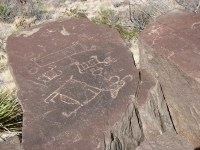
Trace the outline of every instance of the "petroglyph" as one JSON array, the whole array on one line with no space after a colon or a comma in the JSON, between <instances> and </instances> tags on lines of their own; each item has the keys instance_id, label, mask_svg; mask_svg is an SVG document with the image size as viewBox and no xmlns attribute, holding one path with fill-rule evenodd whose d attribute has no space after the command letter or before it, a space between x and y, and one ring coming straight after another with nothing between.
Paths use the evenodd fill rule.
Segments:
<instances>
[{"instance_id":1,"label":"petroglyph","mask_svg":"<svg viewBox=\"0 0 200 150\"><path fill-rule=\"evenodd\" d=\"M158 26L153 26L152 25L151 30L146 36L150 38L151 39L153 37L152 45L157 44L157 41L161 38L163 37L160 37L161 34L165 32L172 33L173 31L173 29L168 28L164 27L161 25L156 25Z\"/></svg>"},{"instance_id":2,"label":"petroglyph","mask_svg":"<svg viewBox=\"0 0 200 150\"><path fill-rule=\"evenodd\" d=\"M40 28L36 28L29 31L22 31L17 34L16 37L18 37L22 35L24 36L22 37L27 37L32 35L40 30L41 26Z\"/></svg>"},{"instance_id":3,"label":"petroglyph","mask_svg":"<svg viewBox=\"0 0 200 150\"><path fill-rule=\"evenodd\" d=\"M71 46L66 48L49 54L49 55L39 58L35 58L34 62L40 67L43 67L53 63L58 62L66 58L68 58L75 55L90 51L95 51L97 46L93 45L88 49L86 49L83 45L78 43L75 43ZM80 47L78 48L76 47ZM80 48L81 47L81 50Z\"/></svg>"},{"instance_id":4,"label":"petroglyph","mask_svg":"<svg viewBox=\"0 0 200 150\"><path fill-rule=\"evenodd\" d=\"M96 67L98 68L94 68L90 69L90 72L92 72L92 75L95 76L99 75L100 76L104 76L102 75L103 71L103 68L101 67Z\"/></svg>"},{"instance_id":5,"label":"petroglyph","mask_svg":"<svg viewBox=\"0 0 200 150\"><path fill-rule=\"evenodd\" d=\"M69 117L73 114L77 114L75 113L82 107L86 105L97 97L101 92L108 91L110 92L112 99L114 99L116 98L118 94L120 89L125 86L126 82L125 79L128 79L132 80L132 76L131 75L127 75L121 79L120 78L119 76L113 76L109 79L108 80L110 84L107 87L103 88L92 86L84 82L75 79L74 80L72 75L69 80L67 80L64 84L51 94L43 101L46 103L50 103L50 102L54 103L58 100L62 101L64 103L69 107L67 112L62 112L63 115L67 117Z\"/></svg>"},{"instance_id":6,"label":"petroglyph","mask_svg":"<svg viewBox=\"0 0 200 150\"><path fill-rule=\"evenodd\" d=\"M41 52L39 53L37 58L40 58L42 55L42 54L46 52L46 47L42 45L38 45L36 46L40 47ZM36 58L34 58L30 61L34 61Z\"/></svg>"},{"instance_id":7,"label":"petroglyph","mask_svg":"<svg viewBox=\"0 0 200 150\"><path fill-rule=\"evenodd\" d=\"M29 58L33 56L34 54L31 52L27 53L23 56L26 58Z\"/></svg>"},{"instance_id":8,"label":"petroglyph","mask_svg":"<svg viewBox=\"0 0 200 150\"><path fill-rule=\"evenodd\" d=\"M83 82L73 79L73 76L71 76L70 79L65 82L65 84L64 84L51 94L45 100L46 103L48 103L48 101L54 101L55 97L60 96L60 100L66 103L71 104L67 102L70 101L74 103L74 104L78 104L84 106L82 105L86 104L95 98L101 91L102 90L96 87L92 86L91 86ZM78 91L84 92L83 93L79 93L77 94ZM83 95L78 95L78 94L82 94Z\"/></svg>"},{"instance_id":9,"label":"petroglyph","mask_svg":"<svg viewBox=\"0 0 200 150\"><path fill-rule=\"evenodd\" d=\"M196 28L200 26L200 22L196 22L192 24L191 27L192 29Z\"/></svg>"},{"instance_id":10,"label":"petroglyph","mask_svg":"<svg viewBox=\"0 0 200 150\"><path fill-rule=\"evenodd\" d=\"M56 32L56 30L52 30L46 29L49 33Z\"/></svg>"},{"instance_id":11,"label":"petroglyph","mask_svg":"<svg viewBox=\"0 0 200 150\"><path fill-rule=\"evenodd\" d=\"M52 30L46 29L47 32L43 32L41 35L41 37L49 36L50 34L56 32L56 30Z\"/></svg>"},{"instance_id":12,"label":"petroglyph","mask_svg":"<svg viewBox=\"0 0 200 150\"><path fill-rule=\"evenodd\" d=\"M81 133L80 133L76 130L71 129L69 130L66 132L65 132L57 137L57 138L60 137L58 138L63 137L67 140L64 142L67 142L67 144L71 144L76 142L80 140L82 138Z\"/></svg>"},{"instance_id":13,"label":"petroglyph","mask_svg":"<svg viewBox=\"0 0 200 150\"><path fill-rule=\"evenodd\" d=\"M110 91L111 95L111 96L114 100L117 96L120 89L125 86L126 82L125 83L125 79L130 78L130 82L132 80L132 76L130 75L128 75L126 76L120 80L119 76L114 76L109 79L110 82L114 77L115 78L118 80L114 82L111 82L111 84L107 87L103 90L105 91Z\"/></svg>"},{"instance_id":14,"label":"petroglyph","mask_svg":"<svg viewBox=\"0 0 200 150\"><path fill-rule=\"evenodd\" d=\"M30 63L26 65L25 68L29 74L33 74L37 73L39 69L34 65L34 64Z\"/></svg>"},{"instance_id":15,"label":"petroglyph","mask_svg":"<svg viewBox=\"0 0 200 150\"><path fill-rule=\"evenodd\" d=\"M50 70L44 73L40 76L37 78L37 80L42 81L45 83L50 81L59 76L62 75L62 71L61 70L55 71L56 66L52 67L48 67L50 68Z\"/></svg>"},{"instance_id":16,"label":"petroglyph","mask_svg":"<svg viewBox=\"0 0 200 150\"><path fill-rule=\"evenodd\" d=\"M80 73L82 74L87 72L89 70L91 71L93 75L95 75L95 71L100 71L99 75L100 74L102 73L102 68L98 67L95 69L96 66L100 64L104 64L102 65L106 66L110 65L112 62L116 62L117 60L113 58L109 57L108 57L103 61L102 62L98 60L97 56L91 56L91 59L89 61L81 63L81 64L78 62L74 63L77 65L79 72Z\"/></svg>"},{"instance_id":17,"label":"petroglyph","mask_svg":"<svg viewBox=\"0 0 200 150\"><path fill-rule=\"evenodd\" d=\"M89 36L83 33L84 34L81 34L77 37L89 40L93 39L94 37ZM97 34L97 36L98 36L98 35Z\"/></svg>"},{"instance_id":18,"label":"petroglyph","mask_svg":"<svg viewBox=\"0 0 200 150\"><path fill-rule=\"evenodd\" d=\"M172 53L167 57L168 59L174 55L174 52L170 52Z\"/></svg>"},{"instance_id":19,"label":"petroglyph","mask_svg":"<svg viewBox=\"0 0 200 150\"><path fill-rule=\"evenodd\" d=\"M63 25L63 31L62 29L60 33L65 36L69 36L71 34L69 33L68 33L66 29L64 27Z\"/></svg>"}]
</instances>

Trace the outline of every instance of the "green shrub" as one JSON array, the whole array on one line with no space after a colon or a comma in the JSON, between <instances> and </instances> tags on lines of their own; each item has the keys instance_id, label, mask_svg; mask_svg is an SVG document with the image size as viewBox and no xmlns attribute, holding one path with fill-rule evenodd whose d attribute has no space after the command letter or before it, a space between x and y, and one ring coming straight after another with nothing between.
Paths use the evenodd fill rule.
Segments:
<instances>
[{"instance_id":1,"label":"green shrub","mask_svg":"<svg viewBox=\"0 0 200 150\"><path fill-rule=\"evenodd\" d=\"M39 10L43 13L47 13L49 11L47 9L42 2L39 2L38 5Z\"/></svg>"},{"instance_id":2,"label":"green shrub","mask_svg":"<svg viewBox=\"0 0 200 150\"><path fill-rule=\"evenodd\" d=\"M5 63L0 62L0 71L5 68L6 64L5 66Z\"/></svg>"},{"instance_id":3,"label":"green shrub","mask_svg":"<svg viewBox=\"0 0 200 150\"><path fill-rule=\"evenodd\" d=\"M91 18L91 21L95 23L96 24L105 24L111 27L116 24L119 20L118 16L115 16L114 14L115 12L111 10L107 9L102 9L97 13L99 14L95 17Z\"/></svg>"},{"instance_id":4,"label":"green shrub","mask_svg":"<svg viewBox=\"0 0 200 150\"><path fill-rule=\"evenodd\" d=\"M21 131L22 129L22 110L20 105L17 100L15 92L11 92L8 90L1 90L0 93L0 132L7 132L5 131L14 132Z\"/></svg>"},{"instance_id":5,"label":"green shrub","mask_svg":"<svg viewBox=\"0 0 200 150\"><path fill-rule=\"evenodd\" d=\"M61 3L65 3L67 1L65 0L60 0Z\"/></svg>"},{"instance_id":6,"label":"green shrub","mask_svg":"<svg viewBox=\"0 0 200 150\"><path fill-rule=\"evenodd\" d=\"M123 40L124 39L130 41L132 38L137 36L138 30L134 28L132 29L126 29L125 27L118 25L117 25L113 28L115 29L119 32Z\"/></svg>"},{"instance_id":7,"label":"green shrub","mask_svg":"<svg viewBox=\"0 0 200 150\"><path fill-rule=\"evenodd\" d=\"M120 35L122 38L122 39L130 41L134 36L137 36L138 30L134 28L130 29L127 28L121 25L121 21L118 16L114 11L107 9L103 9L99 11L97 16L92 18L91 17L91 21L95 23L96 24L105 24L112 28L117 30L120 34Z\"/></svg>"},{"instance_id":8,"label":"green shrub","mask_svg":"<svg viewBox=\"0 0 200 150\"><path fill-rule=\"evenodd\" d=\"M11 12L11 8L7 5L4 3L0 3L0 21L7 22L11 19L13 18L13 16Z\"/></svg>"},{"instance_id":9,"label":"green shrub","mask_svg":"<svg viewBox=\"0 0 200 150\"><path fill-rule=\"evenodd\" d=\"M87 18L86 13L85 15L86 10L81 10L76 8L70 9L68 11L67 7L63 13L65 15L72 16L78 18Z\"/></svg>"},{"instance_id":10,"label":"green shrub","mask_svg":"<svg viewBox=\"0 0 200 150\"><path fill-rule=\"evenodd\" d=\"M10 0L2 0L0 3L0 21L11 23L14 21L16 16L20 17L21 16L25 16L25 18L31 18L35 16L36 18L36 20L41 20L46 18L48 11L47 7L45 6L43 2L40 2L36 0L28 0L26 4L20 5L16 2L14 0L8 1Z\"/></svg>"}]
</instances>

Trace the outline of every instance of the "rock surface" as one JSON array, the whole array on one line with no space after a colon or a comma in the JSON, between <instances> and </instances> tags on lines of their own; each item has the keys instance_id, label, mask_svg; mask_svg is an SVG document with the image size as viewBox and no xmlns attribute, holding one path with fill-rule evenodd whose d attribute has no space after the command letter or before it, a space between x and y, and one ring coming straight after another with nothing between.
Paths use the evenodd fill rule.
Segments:
<instances>
[{"instance_id":1,"label":"rock surface","mask_svg":"<svg viewBox=\"0 0 200 150\"><path fill-rule=\"evenodd\" d=\"M160 135L144 142L138 147L137 146L136 150L194 150L194 147L186 142L185 139L178 135L173 133L166 133L162 135Z\"/></svg>"},{"instance_id":2,"label":"rock surface","mask_svg":"<svg viewBox=\"0 0 200 150\"><path fill-rule=\"evenodd\" d=\"M15 79L16 84L18 88L18 97L23 108L23 133L22 146L23 150L28 150L32 149L37 150L78 150L82 149L87 150L98 150L114 148L123 148L132 141L127 135L117 139L117 146L112 132L122 124L128 127L129 122L124 122L129 114L129 108L133 107L134 95L138 86L139 76L139 72L134 66L130 50L126 47L117 31L111 29L107 26L103 25L98 26L86 19L72 19L64 19L44 24L16 33L8 38L7 45L7 49L10 69ZM137 141L136 144L130 144L130 148L137 146Z\"/></svg>"},{"instance_id":3,"label":"rock surface","mask_svg":"<svg viewBox=\"0 0 200 150\"><path fill-rule=\"evenodd\" d=\"M173 10L157 18L155 22L147 26L147 28L141 33L139 38L140 58L140 67L144 69L153 74L154 77L156 77L161 85L166 101L170 111L173 123L178 134L179 134L185 138L191 143L196 146L200 146L200 70L200 44L199 40L200 36L200 21L199 23L200 14L193 13L182 10Z\"/></svg>"},{"instance_id":4,"label":"rock surface","mask_svg":"<svg viewBox=\"0 0 200 150\"><path fill-rule=\"evenodd\" d=\"M150 139L165 132L175 132L172 121L171 122L170 114L168 110L161 87L157 80L149 73L148 73L144 70L140 70L140 77L141 81L139 87L139 91L137 97L137 108L140 115L140 119L142 123L142 127L144 135L144 139Z\"/></svg>"}]
</instances>

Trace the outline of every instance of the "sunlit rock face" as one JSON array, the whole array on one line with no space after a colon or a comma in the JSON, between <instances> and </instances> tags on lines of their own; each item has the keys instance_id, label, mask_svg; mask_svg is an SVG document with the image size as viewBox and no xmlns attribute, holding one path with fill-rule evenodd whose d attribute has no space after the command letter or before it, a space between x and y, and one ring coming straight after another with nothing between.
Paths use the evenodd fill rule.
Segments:
<instances>
[{"instance_id":1,"label":"sunlit rock face","mask_svg":"<svg viewBox=\"0 0 200 150\"><path fill-rule=\"evenodd\" d=\"M173 126L173 123L170 117L170 112L169 112L161 86L156 78L153 77L150 73L146 72L146 70L141 69L140 72L140 80L139 91L137 97L137 108L140 115L140 119L142 123L142 127L144 135L144 139L147 140L155 137L156 136L161 135L166 132L174 132L175 134L175 130Z\"/></svg>"},{"instance_id":2,"label":"sunlit rock face","mask_svg":"<svg viewBox=\"0 0 200 150\"><path fill-rule=\"evenodd\" d=\"M18 96L24 112L23 117L23 130L22 149L27 150L33 149L36 150L78 150L82 149L87 150L91 150L108 149L113 146L114 140L111 134L112 129L117 123L122 122L124 117L126 117L129 106L133 103L139 80L139 73L134 65L131 52L120 37L118 32L104 25L98 26L86 19L77 19L71 18L43 24L14 34L8 38L7 50L9 58L9 66L15 79L16 84L18 88ZM129 144L132 140L128 141L122 138L119 145L125 147L124 143ZM137 143L131 147L137 146Z\"/></svg>"},{"instance_id":3,"label":"sunlit rock face","mask_svg":"<svg viewBox=\"0 0 200 150\"><path fill-rule=\"evenodd\" d=\"M161 85L164 95L166 101L169 108L174 126L178 134L179 134L185 138L191 143L196 146L200 146L200 54L200 44L199 40L200 36L200 14L191 13L184 10L173 10L157 18L156 21L146 27L146 29L141 33L139 38L140 58L140 67L146 70L156 77Z\"/></svg>"}]
</instances>

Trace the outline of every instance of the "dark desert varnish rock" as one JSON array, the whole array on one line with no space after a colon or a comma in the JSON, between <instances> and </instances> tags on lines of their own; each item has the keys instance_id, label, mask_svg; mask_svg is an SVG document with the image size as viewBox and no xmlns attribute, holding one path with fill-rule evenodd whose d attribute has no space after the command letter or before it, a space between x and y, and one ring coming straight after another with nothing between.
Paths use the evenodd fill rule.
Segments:
<instances>
[{"instance_id":1,"label":"dark desert varnish rock","mask_svg":"<svg viewBox=\"0 0 200 150\"><path fill-rule=\"evenodd\" d=\"M175 9L157 18L155 22L147 26L145 30L141 33L139 38L140 56L140 67L152 73L154 77L158 77L157 78L162 87L163 92L170 111L173 122L177 133L184 137L191 143L196 146L200 147L200 13L193 13L183 10L179 10Z\"/></svg>"},{"instance_id":2,"label":"dark desert varnish rock","mask_svg":"<svg viewBox=\"0 0 200 150\"><path fill-rule=\"evenodd\" d=\"M98 26L86 19L64 19L40 25L11 35L8 39L7 46L7 50L9 58L9 65L16 82L18 89L18 96L24 112L23 117L23 130L22 149L28 150L101 150L109 144L110 132L115 124L121 121L130 102L132 101L131 96L135 94L138 82L138 72L134 66L131 53L125 45L117 31L111 29L107 26L103 25Z\"/></svg>"},{"instance_id":3,"label":"dark desert varnish rock","mask_svg":"<svg viewBox=\"0 0 200 150\"><path fill-rule=\"evenodd\" d=\"M140 119L142 123L142 127L145 141L146 140L148 140L166 132L175 132L174 129L173 124L171 120L169 111L168 110L161 87L159 83L150 73L146 72L146 70L141 69L140 72L140 77L141 81L139 86L139 90L137 98L138 110L140 114Z\"/></svg>"}]
</instances>

